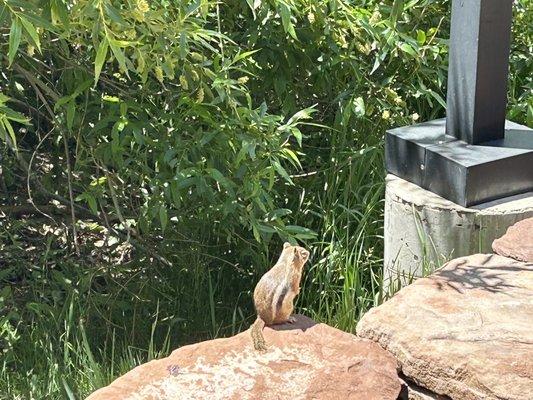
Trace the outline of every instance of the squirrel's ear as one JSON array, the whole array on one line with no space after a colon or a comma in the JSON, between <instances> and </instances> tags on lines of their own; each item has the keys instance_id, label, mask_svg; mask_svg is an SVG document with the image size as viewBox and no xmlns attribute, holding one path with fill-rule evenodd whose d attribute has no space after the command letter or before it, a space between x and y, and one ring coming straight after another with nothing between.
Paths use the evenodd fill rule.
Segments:
<instances>
[{"instance_id":1,"label":"squirrel's ear","mask_svg":"<svg viewBox=\"0 0 533 400\"><path fill-rule=\"evenodd\" d=\"M284 250L285 249L289 247L290 247L290 243L289 242L285 242L283 246Z\"/></svg>"}]
</instances>

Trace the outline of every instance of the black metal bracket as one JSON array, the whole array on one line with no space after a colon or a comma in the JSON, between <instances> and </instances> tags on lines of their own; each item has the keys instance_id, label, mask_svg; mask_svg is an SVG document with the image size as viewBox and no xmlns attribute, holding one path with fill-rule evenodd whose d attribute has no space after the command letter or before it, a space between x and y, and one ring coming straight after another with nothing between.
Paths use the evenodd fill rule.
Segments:
<instances>
[{"instance_id":1,"label":"black metal bracket","mask_svg":"<svg viewBox=\"0 0 533 400\"><path fill-rule=\"evenodd\" d=\"M512 0L452 0L452 14L447 97L447 118L387 131L385 145L385 158L387 171L465 207L533 190L533 130L505 120L506 99L512 14Z\"/></svg>"}]
</instances>

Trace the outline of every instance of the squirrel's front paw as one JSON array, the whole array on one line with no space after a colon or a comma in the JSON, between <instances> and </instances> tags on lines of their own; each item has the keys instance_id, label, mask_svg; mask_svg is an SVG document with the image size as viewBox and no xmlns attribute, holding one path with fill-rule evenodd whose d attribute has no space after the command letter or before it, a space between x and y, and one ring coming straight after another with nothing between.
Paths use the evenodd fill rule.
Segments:
<instances>
[{"instance_id":1,"label":"squirrel's front paw","mask_svg":"<svg viewBox=\"0 0 533 400\"><path fill-rule=\"evenodd\" d=\"M294 316L290 316L287 321L287 323L290 323L291 324L296 322L296 318Z\"/></svg>"}]
</instances>

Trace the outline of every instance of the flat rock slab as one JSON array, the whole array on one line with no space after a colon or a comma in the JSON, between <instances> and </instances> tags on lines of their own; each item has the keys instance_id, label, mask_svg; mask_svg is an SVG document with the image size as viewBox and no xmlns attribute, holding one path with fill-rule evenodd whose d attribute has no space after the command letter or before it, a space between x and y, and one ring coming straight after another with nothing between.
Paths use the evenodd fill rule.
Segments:
<instances>
[{"instance_id":1,"label":"flat rock slab","mask_svg":"<svg viewBox=\"0 0 533 400\"><path fill-rule=\"evenodd\" d=\"M401 390L401 382L397 374L397 362L391 355L374 342L356 337L323 324L318 324L303 316L297 316L297 322L264 329L264 335L270 349L264 353L258 353L253 349L249 330L231 338L208 341L176 349L168 358L149 362L136 368L116 380L110 385L93 393L87 400L110 400L243 399L335 399L396 400Z\"/></svg>"},{"instance_id":2,"label":"flat rock slab","mask_svg":"<svg viewBox=\"0 0 533 400\"><path fill-rule=\"evenodd\" d=\"M500 399L515 400L533 400L533 264L522 263L502 256L478 254L453 260L428 278L422 278L399 292L390 300L382 305L369 311L357 325L357 333L360 337L372 339L393 354L399 361L403 374L415 383L436 393L458 400Z\"/></svg>"},{"instance_id":3,"label":"flat rock slab","mask_svg":"<svg viewBox=\"0 0 533 400\"><path fill-rule=\"evenodd\" d=\"M500 238L495 240L492 245L492 248L495 253L522 261L527 262L533 262L533 218L527 218L509 227L506 233Z\"/></svg>"}]
</instances>

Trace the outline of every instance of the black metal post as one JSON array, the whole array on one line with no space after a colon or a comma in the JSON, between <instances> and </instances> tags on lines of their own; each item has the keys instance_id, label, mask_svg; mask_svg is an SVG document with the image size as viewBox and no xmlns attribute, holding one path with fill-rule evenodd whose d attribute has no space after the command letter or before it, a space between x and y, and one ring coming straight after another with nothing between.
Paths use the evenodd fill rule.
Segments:
<instances>
[{"instance_id":1,"label":"black metal post","mask_svg":"<svg viewBox=\"0 0 533 400\"><path fill-rule=\"evenodd\" d=\"M533 191L533 129L505 120L509 56L512 16L512 0L452 0L452 12L447 101L447 118L388 130L385 137L385 159L387 171L463 206L467 207L517 194Z\"/></svg>"},{"instance_id":2,"label":"black metal post","mask_svg":"<svg viewBox=\"0 0 533 400\"><path fill-rule=\"evenodd\" d=\"M449 58L446 133L470 144L477 144L491 140L503 139L507 98L507 87L512 17L512 0L452 0L451 32Z\"/></svg>"}]
</instances>

